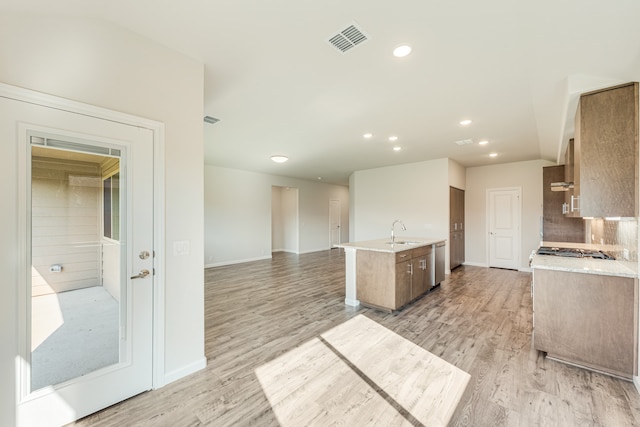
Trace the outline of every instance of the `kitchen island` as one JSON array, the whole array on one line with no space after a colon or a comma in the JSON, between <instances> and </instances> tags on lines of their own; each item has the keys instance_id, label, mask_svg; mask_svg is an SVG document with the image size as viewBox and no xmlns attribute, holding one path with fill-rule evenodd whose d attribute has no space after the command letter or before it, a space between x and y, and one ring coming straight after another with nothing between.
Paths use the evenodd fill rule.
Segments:
<instances>
[{"instance_id":1,"label":"kitchen island","mask_svg":"<svg viewBox=\"0 0 640 427\"><path fill-rule=\"evenodd\" d=\"M345 250L346 291L345 305L356 306L361 304L387 311L397 310L428 292L440 283L444 278L444 245L447 239L427 238L399 237L392 241L390 238L346 243L337 246Z\"/></svg>"},{"instance_id":2,"label":"kitchen island","mask_svg":"<svg viewBox=\"0 0 640 427\"><path fill-rule=\"evenodd\" d=\"M549 358L627 379L637 374L638 298L638 273L637 262L603 259L580 258L533 254L530 263L533 273L532 293L533 299L533 341L535 349L545 352ZM590 249L600 250L600 246L551 242L544 242L543 246Z\"/></svg>"}]
</instances>

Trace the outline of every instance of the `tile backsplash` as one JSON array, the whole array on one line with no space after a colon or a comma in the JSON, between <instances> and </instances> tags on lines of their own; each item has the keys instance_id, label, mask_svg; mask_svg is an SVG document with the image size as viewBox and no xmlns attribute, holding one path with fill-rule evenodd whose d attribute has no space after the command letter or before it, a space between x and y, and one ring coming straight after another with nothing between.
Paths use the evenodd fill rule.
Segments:
<instances>
[{"instance_id":1,"label":"tile backsplash","mask_svg":"<svg viewBox=\"0 0 640 427\"><path fill-rule=\"evenodd\" d=\"M626 219L622 220L608 220L601 218L594 218L596 219L586 220L586 234L588 238L590 237L589 243L605 245L608 252L612 253L617 259L623 260L625 257L625 248L628 252L628 261L638 261L638 222L637 218Z\"/></svg>"}]
</instances>

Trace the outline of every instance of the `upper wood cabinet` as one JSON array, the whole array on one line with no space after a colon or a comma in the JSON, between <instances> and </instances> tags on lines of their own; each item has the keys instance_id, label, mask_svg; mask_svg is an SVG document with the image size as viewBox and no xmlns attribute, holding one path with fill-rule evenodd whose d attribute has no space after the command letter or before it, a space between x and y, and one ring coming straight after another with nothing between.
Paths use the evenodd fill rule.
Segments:
<instances>
[{"instance_id":1,"label":"upper wood cabinet","mask_svg":"<svg viewBox=\"0 0 640 427\"><path fill-rule=\"evenodd\" d=\"M638 83L635 82L583 94L580 98L575 120L574 155L574 197L578 199L577 208L581 217L637 217L639 213L638 208L638 131L639 127L638 92Z\"/></svg>"}]
</instances>

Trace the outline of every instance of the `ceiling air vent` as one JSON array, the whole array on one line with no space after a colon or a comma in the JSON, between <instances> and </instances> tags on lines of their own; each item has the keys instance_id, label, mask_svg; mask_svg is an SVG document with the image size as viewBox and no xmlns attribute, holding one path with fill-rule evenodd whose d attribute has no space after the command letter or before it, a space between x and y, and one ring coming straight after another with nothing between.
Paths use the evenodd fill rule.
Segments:
<instances>
[{"instance_id":1,"label":"ceiling air vent","mask_svg":"<svg viewBox=\"0 0 640 427\"><path fill-rule=\"evenodd\" d=\"M214 124L220 121L221 120L211 116L205 116L204 118L204 122L211 124Z\"/></svg>"},{"instance_id":2,"label":"ceiling air vent","mask_svg":"<svg viewBox=\"0 0 640 427\"><path fill-rule=\"evenodd\" d=\"M467 139L463 140L455 141L456 144L461 146L468 145L473 143L473 139Z\"/></svg>"},{"instance_id":3,"label":"ceiling air vent","mask_svg":"<svg viewBox=\"0 0 640 427\"><path fill-rule=\"evenodd\" d=\"M345 53L352 48L364 42L369 38L362 30L358 28L356 24L352 23L346 28L335 35L331 36L328 40L329 44L330 44L343 53Z\"/></svg>"}]
</instances>

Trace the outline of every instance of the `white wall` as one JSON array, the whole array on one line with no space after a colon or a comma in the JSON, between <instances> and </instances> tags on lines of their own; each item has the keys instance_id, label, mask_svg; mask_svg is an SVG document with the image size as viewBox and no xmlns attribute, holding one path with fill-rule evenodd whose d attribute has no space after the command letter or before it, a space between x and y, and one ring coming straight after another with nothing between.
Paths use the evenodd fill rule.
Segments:
<instances>
[{"instance_id":1,"label":"white wall","mask_svg":"<svg viewBox=\"0 0 640 427\"><path fill-rule=\"evenodd\" d=\"M102 21L88 19L1 13L0 18L0 82L159 121L165 123L166 245L171 249L175 240L190 240L191 253L186 256L174 257L171 250L166 251L164 270L166 279L165 372L167 378L174 379L204 365L203 248L203 65L133 33ZM3 155L0 159L2 174L2 194L9 208L0 229L1 252L0 265L4 281L0 294L0 335L2 339L0 356L0 425L13 425L15 397L14 386L14 359L17 355L16 294L18 255L16 228L17 218L17 192L16 181L17 147L12 141L2 141Z\"/></svg>"},{"instance_id":2,"label":"white wall","mask_svg":"<svg viewBox=\"0 0 640 427\"><path fill-rule=\"evenodd\" d=\"M349 232L349 191L347 187L284 177L205 165L204 181L205 185L205 249L204 258L207 266L216 266L267 258L271 257L272 195L274 186L298 188L298 252L303 253L330 249L329 200L338 198L342 203L342 238L345 242Z\"/></svg>"},{"instance_id":3,"label":"white wall","mask_svg":"<svg viewBox=\"0 0 640 427\"><path fill-rule=\"evenodd\" d=\"M436 160L353 172L350 179L350 186L352 210L352 216L350 241L359 241L389 237L393 220L401 219L408 230L404 231L396 224L396 236L423 237L449 239L449 160L445 158ZM447 249L446 269L449 266Z\"/></svg>"},{"instance_id":4,"label":"white wall","mask_svg":"<svg viewBox=\"0 0 640 427\"><path fill-rule=\"evenodd\" d=\"M529 161L470 168L466 168L466 178L467 186L465 195L466 249L466 263L474 265L488 266L487 243L487 208L486 203L487 189L492 189L510 187L522 187L522 218L520 266L520 270L528 270L528 262L529 254L540 244L540 222L542 215L543 194L542 189L542 167L555 164L544 160Z\"/></svg>"},{"instance_id":5,"label":"white wall","mask_svg":"<svg viewBox=\"0 0 640 427\"><path fill-rule=\"evenodd\" d=\"M465 191L466 185L466 169L458 163L451 159L448 159L449 171L449 186L451 186Z\"/></svg>"}]
</instances>

